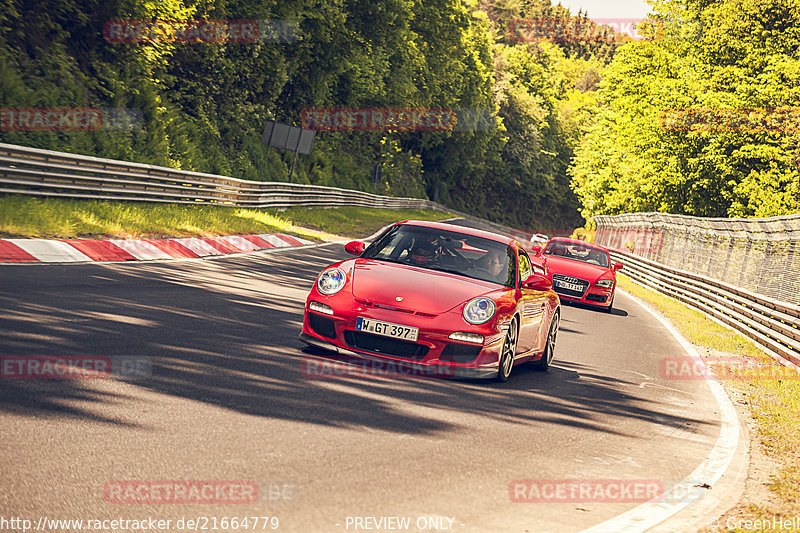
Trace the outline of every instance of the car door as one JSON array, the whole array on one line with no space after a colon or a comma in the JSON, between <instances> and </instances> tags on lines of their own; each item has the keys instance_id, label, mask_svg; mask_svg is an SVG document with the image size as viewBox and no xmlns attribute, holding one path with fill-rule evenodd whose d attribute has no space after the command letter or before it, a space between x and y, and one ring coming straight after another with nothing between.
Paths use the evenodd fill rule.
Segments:
<instances>
[{"instance_id":1,"label":"car door","mask_svg":"<svg viewBox=\"0 0 800 533\"><path fill-rule=\"evenodd\" d=\"M520 296L521 322L517 349L517 353L524 353L534 349L539 350L541 326L544 314L545 292L524 288L522 284L533 272L530 258L525 251L520 249L518 257L518 269L519 275L518 284Z\"/></svg>"}]
</instances>

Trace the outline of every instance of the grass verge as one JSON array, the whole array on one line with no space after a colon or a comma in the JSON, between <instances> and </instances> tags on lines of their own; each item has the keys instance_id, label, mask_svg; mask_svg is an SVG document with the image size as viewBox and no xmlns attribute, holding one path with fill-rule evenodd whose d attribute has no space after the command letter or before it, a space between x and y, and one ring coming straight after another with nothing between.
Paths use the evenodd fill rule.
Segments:
<instances>
[{"instance_id":1,"label":"grass verge","mask_svg":"<svg viewBox=\"0 0 800 533\"><path fill-rule=\"evenodd\" d=\"M284 210L265 210L203 205L180 205L125 202L39 198L17 195L0 196L0 237L47 238L153 238L209 236L260 233L288 233L315 240L330 240L345 237L358 238L368 236L386 225L401 220L415 218L433 220L452 218L451 214L436 211L379 209L358 207L345 207L332 209L295 207Z\"/></svg>"},{"instance_id":2,"label":"grass verge","mask_svg":"<svg viewBox=\"0 0 800 533\"><path fill-rule=\"evenodd\" d=\"M719 527L703 531L739 531L770 530L775 520L789 520L800 515L800 373L776 371L776 362L743 336L736 333L677 301L634 283L629 277L618 275L619 287L645 301L671 321L686 339L693 343L709 363L737 361L734 371L719 372L721 382L738 409L744 409L750 420L751 444L751 461L749 477L744 496L739 504L718 521ZM764 457L761 466L752 463Z\"/></svg>"}]
</instances>

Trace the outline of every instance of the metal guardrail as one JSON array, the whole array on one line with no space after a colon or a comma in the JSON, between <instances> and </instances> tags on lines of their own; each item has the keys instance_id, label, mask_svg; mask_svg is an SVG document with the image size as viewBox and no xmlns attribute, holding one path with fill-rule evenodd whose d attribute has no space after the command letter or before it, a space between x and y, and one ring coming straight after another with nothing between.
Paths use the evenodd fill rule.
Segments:
<instances>
[{"instance_id":1,"label":"metal guardrail","mask_svg":"<svg viewBox=\"0 0 800 533\"><path fill-rule=\"evenodd\" d=\"M330 207L350 205L383 208L446 209L426 199L388 197L354 190L298 184L242 180L225 176L187 171L165 167L92 157L0 143L0 192L57 197L215 205L260 208L288 207L297 205Z\"/></svg>"},{"instance_id":2,"label":"metal guardrail","mask_svg":"<svg viewBox=\"0 0 800 533\"><path fill-rule=\"evenodd\" d=\"M659 292L674 297L689 306L739 331L756 342L775 359L785 364L789 363L796 368L800 363L800 306L772 299L726 283L664 265L632 254L619 251L611 251L614 260L624 263L626 274L634 280Z\"/></svg>"},{"instance_id":3,"label":"metal guardrail","mask_svg":"<svg viewBox=\"0 0 800 533\"><path fill-rule=\"evenodd\" d=\"M476 222L526 243L531 234L460 212L426 199L383 196L349 189L279 182L261 182L144 164L107 159L0 143L0 194L7 193L67 198L130 201L254 208L282 208L296 206L334 207L351 206L392 209L420 209L443 211Z\"/></svg>"},{"instance_id":4,"label":"metal guardrail","mask_svg":"<svg viewBox=\"0 0 800 533\"><path fill-rule=\"evenodd\" d=\"M705 218L659 213L636 213L612 216L596 216L597 230L594 241L611 249L628 250L638 256L672 267L719 280L724 280L732 285L785 302L800 304L800 214L758 219L731 218Z\"/></svg>"},{"instance_id":5,"label":"metal guardrail","mask_svg":"<svg viewBox=\"0 0 800 533\"><path fill-rule=\"evenodd\" d=\"M715 247L723 240L733 249L744 239L746 252L758 248L761 241L781 253L779 267L789 271L793 283L800 284L800 269L794 268L795 240L786 241L787 232L800 233L800 216L758 221L747 219L704 219L701 224L691 217L647 213L612 217L595 217L598 223L597 242L618 249L627 245L640 255L616 251L611 255L625 263L629 276L641 283L676 298L749 336L777 358L800 365L800 307L655 261L662 256L671 257L677 249L685 262L687 254L680 247L688 238ZM0 192L57 197L269 208L300 206L357 206L398 209L428 209L448 212L487 225L497 231L527 242L530 234L461 213L426 199L391 197L338 188L276 182L249 181L223 176L0 143ZM694 244L688 265L705 263L707 275L717 271L700 244ZM725 262L726 269L732 264L742 272L740 280L750 271L764 272L764 268L746 268L747 258L732 262L733 252L728 252ZM669 226L677 228L682 240L670 237Z\"/></svg>"}]
</instances>

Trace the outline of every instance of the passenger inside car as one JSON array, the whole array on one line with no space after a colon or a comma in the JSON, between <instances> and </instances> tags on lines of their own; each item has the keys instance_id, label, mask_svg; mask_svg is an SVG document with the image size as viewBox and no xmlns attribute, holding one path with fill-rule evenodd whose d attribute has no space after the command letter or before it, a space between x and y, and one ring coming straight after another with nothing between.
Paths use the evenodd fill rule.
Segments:
<instances>
[{"instance_id":1,"label":"passenger inside car","mask_svg":"<svg viewBox=\"0 0 800 533\"><path fill-rule=\"evenodd\" d=\"M554 244L550 252L551 254L556 256L567 257L570 255L568 251L567 247L562 244Z\"/></svg>"},{"instance_id":2,"label":"passenger inside car","mask_svg":"<svg viewBox=\"0 0 800 533\"><path fill-rule=\"evenodd\" d=\"M587 262L592 263L598 265L602 265L602 253L598 250L590 250L588 254Z\"/></svg>"}]
</instances>

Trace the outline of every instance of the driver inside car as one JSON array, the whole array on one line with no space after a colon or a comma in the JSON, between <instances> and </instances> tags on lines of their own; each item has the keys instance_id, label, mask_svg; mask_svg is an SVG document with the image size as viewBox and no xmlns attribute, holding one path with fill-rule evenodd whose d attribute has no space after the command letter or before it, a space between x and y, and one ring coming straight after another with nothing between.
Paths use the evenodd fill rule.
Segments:
<instances>
[{"instance_id":1,"label":"driver inside car","mask_svg":"<svg viewBox=\"0 0 800 533\"><path fill-rule=\"evenodd\" d=\"M505 253L499 250L489 250L486 255L486 270L490 272L496 279L500 277L507 265L508 259ZM505 280L505 274L501 277Z\"/></svg>"},{"instance_id":2,"label":"driver inside car","mask_svg":"<svg viewBox=\"0 0 800 533\"><path fill-rule=\"evenodd\" d=\"M426 241L421 241L414 244L409 253L409 261L412 265L424 267L433 265L436 261L439 251L438 247Z\"/></svg>"},{"instance_id":3,"label":"driver inside car","mask_svg":"<svg viewBox=\"0 0 800 533\"><path fill-rule=\"evenodd\" d=\"M479 271L483 271L489 274L494 281L505 282L507 277L508 257L504 250L494 249L490 249L483 257L479 259L475 266Z\"/></svg>"}]
</instances>

